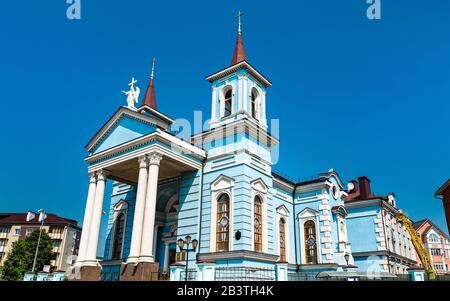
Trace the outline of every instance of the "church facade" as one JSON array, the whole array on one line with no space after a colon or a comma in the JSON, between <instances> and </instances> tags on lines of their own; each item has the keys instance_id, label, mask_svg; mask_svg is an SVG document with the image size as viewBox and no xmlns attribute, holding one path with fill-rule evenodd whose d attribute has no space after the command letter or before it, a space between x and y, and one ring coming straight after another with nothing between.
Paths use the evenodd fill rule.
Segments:
<instances>
[{"instance_id":1,"label":"church facade","mask_svg":"<svg viewBox=\"0 0 450 301\"><path fill-rule=\"evenodd\" d=\"M349 241L348 211L345 201L349 194L338 174L331 169L308 181L294 183L272 171L274 160L272 151L280 142L269 133L266 108L266 92L272 83L247 61L239 23L239 30L231 65L205 78L211 83L211 117L208 130L191 136L189 140L179 138L171 128L175 121L157 110L153 72L141 105L136 109L133 104L139 94L131 83L128 106L119 108L86 146L89 155L86 159L90 180L77 265L84 280L156 280L162 277L172 280L238 280L287 280L289 274L302 273L321 274L329 276L346 274L357 270ZM103 259L97 260L100 227L106 181L112 181L113 189L111 197L106 240ZM377 240L375 231L373 236L361 239Z\"/></svg>"}]
</instances>

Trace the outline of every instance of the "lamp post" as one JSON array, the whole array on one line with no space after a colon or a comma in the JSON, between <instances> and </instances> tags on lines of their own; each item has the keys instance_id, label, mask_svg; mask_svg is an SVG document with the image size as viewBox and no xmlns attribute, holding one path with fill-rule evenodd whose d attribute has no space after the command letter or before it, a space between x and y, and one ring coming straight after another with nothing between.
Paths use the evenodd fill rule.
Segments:
<instances>
[{"instance_id":1,"label":"lamp post","mask_svg":"<svg viewBox=\"0 0 450 301\"><path fill-rule=\"evenodd\" d=\"M349 266L349 262L350 256L347 252L344 256L344 259L346 260L347 268Z\"/></svg>"},{"instance_id":2,"label":"lamp post","mask_svg":"<svg viewBox=\"0 0 450 301\"><path fill-rule=\"evenodd\" d=\"M188 273L189 255L189 251L195 251L198 245L198 240L194 239L192 241L191 236L187 235L184 240L182 238L178 239L177 243L180 250L181 251L185 250L186 252L186 263L185 280L188 281ZM189 248L190 245L192 245L192 248Z\"/></svg>"},{"instance_id":3,"label":"lamp post","mask_svg":"<svg viewBox=\"0 0 450 301\"><path fill-rule=\"evenodd\" d=\"M32 274L33 272L34 274L36 265L40 242L41 240L42 230L44 223L44 222L47 217L47 216L44 209L39 209L41 210L38 210L39 215L39 219L38 219L40 222L39 235L35 253L32 269ZM35 218L35 214L33 212L29 212L27 216L27 221L33 220Z\"/></svg>"}]
</instances>

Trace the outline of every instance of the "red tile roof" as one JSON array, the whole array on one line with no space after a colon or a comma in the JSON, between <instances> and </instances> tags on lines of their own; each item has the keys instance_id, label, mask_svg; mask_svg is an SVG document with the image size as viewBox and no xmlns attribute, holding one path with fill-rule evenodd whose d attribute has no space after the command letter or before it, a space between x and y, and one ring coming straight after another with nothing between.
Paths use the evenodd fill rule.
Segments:
<instances>
[{"instance_id":1,"label":"red tile roof","mask_svg":"<svg viewBox=\"0 0 450 301\"><path fill-rule=\"evenodd\" d=\"M10 225L14 224L21 225L39 225L40 223L38 219L38 214L36 214L36 217L32 220L28 222L26 221L27 213L0 213L0 225ZM44 225L68 225L68 224L72 225L77 226L78 222L75 220L60 217L54 214L48 213Z\"/></svg>"}]
</instances>

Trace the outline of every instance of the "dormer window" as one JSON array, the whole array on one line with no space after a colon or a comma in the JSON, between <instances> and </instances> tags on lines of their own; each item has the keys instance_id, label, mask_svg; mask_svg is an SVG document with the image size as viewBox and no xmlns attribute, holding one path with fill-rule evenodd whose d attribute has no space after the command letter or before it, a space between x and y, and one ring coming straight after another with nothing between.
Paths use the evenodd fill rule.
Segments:
<instances>
[{"instance_id":1,"label":"dormer window","mask_svg":"<svg viewBox=\"0 0 450 301\"><path fill-rule=\"evenodd\" d=\"M258 106L259 96L258 91L254 88L253 87L251 94L251 116L256 119L258 120L259 118Z\"/></svg>"},{"instance_id":2,"label":"dormer window","mask_svg":"<svg viewBox=\"0 0 450 301\"><path fill-rule=\"evenodd\" d=\"M225 91L224 96L224 117L230 116L232 112L232 90L230 87L229 89Z\"/></svg>"}]
</instances>

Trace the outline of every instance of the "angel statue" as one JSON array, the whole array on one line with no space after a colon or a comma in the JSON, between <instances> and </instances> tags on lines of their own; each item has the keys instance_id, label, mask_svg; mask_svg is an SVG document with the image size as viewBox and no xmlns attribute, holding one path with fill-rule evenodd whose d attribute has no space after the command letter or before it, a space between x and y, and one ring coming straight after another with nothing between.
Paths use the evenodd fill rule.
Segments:
<instances>
[{"instance_id":1,"label":"angel statue","mask_svg":"<svg viewBox=\"0 0 450 301\"><path fill-rule=\"evenodd\" d=\"M139 87L134 87L134 84L138 82L134 78L134 76L129 84L130 88L130 90L128 91L122 91L126 96L127 94L127 100L128 108L135 109L135 103L139 103L138 102L140 91Z\"/></svg>"}]
</instances>

